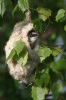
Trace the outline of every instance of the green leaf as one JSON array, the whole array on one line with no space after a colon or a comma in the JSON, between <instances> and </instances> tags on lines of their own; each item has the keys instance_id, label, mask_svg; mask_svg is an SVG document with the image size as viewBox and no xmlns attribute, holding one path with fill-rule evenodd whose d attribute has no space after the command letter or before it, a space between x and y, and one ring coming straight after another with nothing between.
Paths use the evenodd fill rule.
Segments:
<instances>
[{"instance_id":1,"label":"green leaf","mask_svg":"<svg viewBox=\"0 0 66 100\"><path fill-rule=\"evenodd\" d=\"M19 65L23 67L23 57L20 57L17 61Z\"/></svg>"},{"instance_id":2,"label":"green leaf","mask_svg":"<svg viewBox=\"0 0 66 100\"><path fill-rule=\"evenodd\" d=\"M0 17L0 30L2 29L3 23L3 19L1 15Z\"/></svg>"},{"instance_id":3,"label":"green leaf","mask_svg":"<svg viewBox=\"0 0 66 100\"><path fill-rule=\"evenodd\" d=\"M20 55L19 56L15 56L14 58L17 62L19 65L23 67L27 62L28 56L28 51L24 50L20 53Z\"/></svg>"},{"instance_id":4,"label":"green leaf","mask_svg":"<svg viewBox=\"0 0 66 100\"><path fill-rule=\"evenodd\" d=\"M50 77L49 74L44 72L45 73L40 74L42 75L36 76L35 80L35 84L39 86L45 87L49 82Z\"/></svg>"},{"instance_id":5,"label":"green leaf","mask_svg":"<svg viewBox=\"0 0 66 100\"><path fill-rule=\"evenodd\" d=\"M7 9L10 8L11 12L13 9L13 5L11 0L5 0L5 4Z\"/></svg>"},{"instance_id":6,"label":"green leaf","mask_svg":"<svg viewBox=\"0 0 66 100\"><path fill-rule=\"evenodd\" d=\"M32 96L33 100L43 100L44 98L45 93L44 89L43 89L40 87L36 87L32 86Z\"/></svg>"},{"instance_id":7,"label":"green leaf","mask_svg":"<svg viewBox=\"0 0 66 100\"><path fill-rule=\"evenodd\" d=\"M18 8L18 3L14 8L12 12L12 16L14 17L14 14Z\"/></svg>"},{"instance_id":8,"label":"green leaf","mask_svg":"<svg viewBox=\"0 0 66 100\"><path fill-rule=\"evenodd\" d=\"M46 86L49 82L50 77L49 74L45 73L43 75L42 74L40 78L42 86Z\"/></svg>"},{"instance_id":9,"label":"green leaf","mask_svg":"<svg viewBox=\"0 0 66 100\"><path fill-rule=\"evenodd\" d=\"M54 57L59 55L62 51L59 47L53 47L52 52L52 54Z\"/></svg>"},{"instance_id":10,"label":"green leaf","mask_svg":"<svg viewBox=\"0 0 66 100\"><path fill-rule=\"evenodd\" d=\"M12 49L8 57L7 56L6 62L12 58L13 58L15 54L15 50L13 49Z\"/></svg>"},{"instance_id":11,"label":"green leaf","mask_svg":"<svg viewBox=\"0 0 66 100\"><path fill-rule=\"evenodd\" d=\"M43 21L47 21L45 20L48 19L51 15L51 10L49 9L47 9L39 7L38 9L37 7L37 10L39 14L39 18L43 20Z\"/></svg>"},{"instance_id":12,"label":"green leaf","mask_svg":"<svg viewBox=\"0 0 66 100\"><path fill-rule=\"evenodd\" d=\"M25 50L25 54L23 58L23 67L27 62L28 56L28 52L26 51Z\"/></svg>"},{"instance_id":13,"label":"green leaf","mask_svg":"<svg viewBox=\"0 0 66 100\"><path fill-rule=\"evenodd\" d=\"M28 51L22 48L24 48L24 45L21 40L14 42L14 47L10 53L6 61L7 61L12 58L14 57L15 61L17 61L18 64L23 67L27 62L28 56Z\"/></svg>"},{"instance_id":14,"label":"green leaf","mask_svg":"<svg viewBox=\"0 0 66 100\"><path fill-rule=\"evenodd\" d=\"M48 57L49 57L52 52L53 51L46 47L40 47L37 52L38 52L38 56L40 57L41 62Z\"/></svg>"},{"instance_id":15,"label":"green leaf","mask_svg":"<svg viewBox=\"0 0 66 100\"><path fill-rule=\"evenodd\" d=\"M20 40L19 40L15 42L14 43L14 49L16 50L17 54L18 55L19 55L21 51L22 51L24 47L24 43Z\"/></svg>"},{"instance_id":16,"label":"green leaf","mask_svg":"<svg viewBox=\"0 0 66 100\"><path fill-rule=\"evenodd\" d=\"M12 12L12 10L13 8L11 0L0 0L0 14L3 18L3 16L7 8L10 8Z\"/></svg>"},{"instance_id":17,"label":"green leaf","mask_svg":"<svg viewBox=\"0 0 66 100\"><path fill-rule=\"evenodd\" d=\"M27 9L27 4L26 0L18 0L18 5L22 12L26 11Z\"/></svg>"},{"instance_id":18,"label":"green leaf","mask_svg":"<svg viewBox=\"0 0 66 100\"><path fill-rule=\"evenodd\" d=\"M63 70L66 70L66 61L63 59L61 59L55 62L53 62L50 64L50 68L55 72L59 72Z\"/></svg>"},{"instance_id":19,"label":"green leaf","mask_svg":"<svg viewBox=\"0 0 66 100\"><path fill-rule=\"evenodd\" d=\"M51 83L52 84L56 82L60 79L61 79L61 77L59 73L57 73L51 69L49 71Z\"/></svg>"},{"instance_id":20,"label":"green leaf","mask_svg":"<svg viewBox=\"0 0 66 100\"><path fill-rule=\"evenodd\" d=\"M3 18L4 13L6 9L5 1L6 2L5 0L0 0L0 14Z\"/></svg>"},{"instance_id":21,"label":"green leaf","mask_svg":"<svg viewBox=\"0 0 66 100\"><path fill-rule=\"evenodd\" d=\"M53 86L52 91L53 96L53 100L57 100L57 99L59 96L62 90L63 89L62 84L57 84L56 82Z\"/></svg>"},{"instance_id":22,"label":"green leaf","mask_svg":"<svg viewBox=\"0 0 66 100\"><path fill-rule=\"evenodd\" d=\"M66 26L65 24L64 29L66 32Z\"/></svg>"},{"instance_id":23,"label":"green leaf","mask_svg":"<svg viewBox=\"0 0 66 100\"><path fill-rule=\"evenodd\" d=\"M56 19L57 22L62 19L60 18L63 18L65 13L65 10L64 9L61 9L57 12Z\"/></svg>"}]
</instances>

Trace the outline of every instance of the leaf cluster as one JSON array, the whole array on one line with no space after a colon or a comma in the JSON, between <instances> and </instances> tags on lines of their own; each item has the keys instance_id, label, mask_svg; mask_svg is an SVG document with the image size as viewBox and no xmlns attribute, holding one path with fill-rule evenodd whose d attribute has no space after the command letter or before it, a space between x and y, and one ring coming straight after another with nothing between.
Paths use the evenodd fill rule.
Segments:
<instances>
[{"instance_id":1,"label":"leaf cluster","mask_svg":"<svg viewBox=\"0 0 66 100\"><path fill-rule=\"evenodd\" d=\"M15 59L13 60L17 61L18 64L23 67L27 62L28 56L28 52L25 48L24 50L24 45L20 39L19 41L17 41L13 44L13 48L10 53L6 60L6 62L11 59Z\"/></svg>"},{"instance_id":2,"label":"leaf cluster","mask_svg":"<svg viewBox=\"0 0 66 100\"><path fill-rule=\"evenodd\" d=\"M47 43L52 44L54 43L56 39L59 34L64 39L64 43L66 43L66 34L64 33L64 29L66 32L66 27L65 23L66 19L66 10L61 7L62 2L62 0L58 0L54 1L53 0L49 1L45 0L28 0L28 5L27 3L26 0L18 0L15 6L13 6L12 1L13 0L0 0L0 27L2 26L1 23L2 20L7 23L7 27L4 29L2 30L5 30L5 33L2 39L1 38L2 42L1 43L5 44L5 42L9 36L11 31L11 27L10 24L15 23L17 19L18 20L22 21L24 18L24 16L27 10L28 10L28 6L29 3L29 7L31 14L31 19L34 25L35 30L38 32L44 32L44 29L48 29L48 31L50 27L53 27L58 30L52 32L53 34L46 39ZM17 91L17 93L18 95L18 92L21 93L22 97L23 98L18 98L14 97L15 96L16 92L15 93L16 89L14 89L14 92L12 88L16 88L17 85L16 84L15 80L11 81L11 80L8 81L6 78L7 82L3 81L7 86L7 88L3 88L5 87L0 83L1 88L0 89L0 96L5 95L4 93L9 94L10 97L11 95L9 93L15 94L14 95L14 96L9 99L7 100L12 100L13 97L16 99L16 100L20 99L20 100L25 98L27 100L32 100L30 99L37 100L41 100L45 99L45 95L51 90L52 91L53 99L55 100L65 100L63 96L63 99L61 99L63 95L59 95L62 93L63 85L57 82L59 79L62 80L62 83L66 83L66 79L65 75L66 71L66 56L65 52L63 56L62 52L62 51L59 47L55 46L46 46L40 45L39 49L37 51L37 55L38 55L40 59L40 64L36 67L38 67L34 74L34 83L30 86L22 91L22 92ZM27 62L28 57L28 53L26 49L25 48L24 44L19 40L14 43L13 48L10 53L6 61L7 61L13 58L19 65L23 67ZM6 22L5 19L7 14L5 13L8 11L12 12L11 13L11 21L7 18ZM53 60L60 54L62 55L62 57L57 61ZM2 77L0 76L0 80L2 80L2 78L3 77L4 81L7 75L3 76L2 74ZM9 87L13 84L14 87ZM0 68L1 71L0 72L3 70ZM8 75L10 79L11 77ZM55 9L57 8L58 10ZM53 25L52 23L53 20ZM49 28L47 27L50 26ZM60 1L61 3L59 3ZM58 5L58 9L57 7ZM17 11L17 15L16 13ZM18 19L17 17L18 15ZM14 23L12 22L14 21ZM25 95L26 93L26 97ZM29 98L28 96L29 94ZM3 39L5 40L2 40ZM66 53L66 50L65 51ZM10 84L7 84L8 83Z\"/></svg>"}]
</instances>

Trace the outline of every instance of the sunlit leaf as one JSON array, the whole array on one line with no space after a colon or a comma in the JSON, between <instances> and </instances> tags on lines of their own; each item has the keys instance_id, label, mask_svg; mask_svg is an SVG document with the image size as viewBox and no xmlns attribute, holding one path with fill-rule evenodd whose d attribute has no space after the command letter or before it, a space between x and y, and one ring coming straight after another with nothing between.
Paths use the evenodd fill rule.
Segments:
<instances>
[{"instance_id":1,"label":"sunlit leaf","mask_svg":"<svg viewBox=\"0 0 66 100\"><path fill-rule=\"evenodd\" d=\"M14 8L12 12L12 16L14 17L14 14L18 8L18 3Z\"/></svg>"},{"instance_id":2,"label":"sunlit leaf","mask_svg":"<svg viewBox=\"0 0 66 100\"><path fill-rule=\"evenodd\" d=\"M44 98L45 93L44 89L43 89L40 87L34 87L33 85L32 90L32 96L33 100L43 100Z\"/></svg>"},{"instance_id":3,"label":"sunlit leaf","mask_svg":"<svg viewBox=\"0 0 66 100\"><path fill-rule=\"evenodd\" d=\"M37 7L37 10L39 14L39 18L43 20L43 21L47 21L45 20L48 19L51 15L51 10L49 9L47 9L39 7L38 9Z\"/></svg>"},{"instance_id":4,"label":"sunlit leaf","mask_svg":"<svg viewBox=\"0 0 66 100\"><path fill-rule=\"evenodd\" d=\"M52 54L54 57L59 55L62 51L59 47L53 47L52 52Z\"/></svg>"},{"instance_id":5,"label":"sunlit leaf","mask_svg":"<svg viewBox=\"0 0 66 100\"><path fill-rule=\"evenodd\" d=\"M5 1L6 2L5 0L0 0L0 14L3 18L4 13L6 9Z\"/></svg>"},{"instance_id":6,"label":"sunlit leaf","mask_svg":"<svg viewBox=\"0 0 66 100\"><path fill-rule=\"evenodd\" d=\"M28 51L24 50L22 51L21 52L19 56L15 56L14 58L17 62L19 65L23 67L27 62L28 56Z\"/></svg>"},{"instance_id":7,"label":"sunlit leaf","mask_svg":"<svg viewBox=\"0 0 66 100\"><path fill-rule=\"evenodd\" d=\"M53 51L46 47L40 47L38 50L38 55L40 58L41 62L48 57L49 57L52 52Z\"/></svg>"},{"instance_id":8,"label":"sunlit leaf","mask_svg":"<svg viewBox=\"0 0 66 100\"><path fill-rule=\"evenodd\" d=\"M18 0L18 5L22 12L26 11L27 9L27 4L26 0Z\"/></svg>"},{"instance_id":9,"label":"sunlit leaf","mask_svg":"<svg viewBox=\"0 0 66 100\"><path fill-rule=\"evenodd\" d=\"M58 100L57 99L59 96L62 90L63 89L62 84L57 84L56 82L53 86L52 90L53 98L54 100Z\"/></svg>"},{"instance_id":10,"label":"sunlit leaf","mask_svg":"<svg viewBox=\"0 0 66 100\"><path fill-rule=\"evenodd\" d=\"M23 67L23 57L20 57L17 61L18 64Z\"/></svg>"},{"instance_id":11,"label":"sunlit leaf","mask_svg":"<svg viewBox=\"0 0 66 100\"><path fill-rule=\"evenodd\" d=\"M65 24L64 29L66 32L66 26Z\"/></svg>"},{"instance_id":12,"label":"sunlit leaf","mask_svg":"<svg viewBox=\"0 0 66 100\"><path fill-rule=\"evenodd\" d=\"M13 49L12 49L8 57L7 56L6 62L12 58L13 58L15 54L15 50Z\"/></svg>"},{"instance_id":13,"label":"sunlit leaf","mask_svg":"<svg viewBox=\"0 0 66 100\"><path fill-rule=\"evenodd\" d=\"M62 19L60 18L63 18L65 13L65 10L64 9L61 9L57 12L56 19L57 22Z\"/></svg>"},{"instance_id":14,"label":"sunlit leaf","mask_svg":"<svg viewBox=\"0 0 66 100\"><path fill-rule=\"evenodd\" d=\"M48 73L42 73L41 75L35 78L35 83L38 87L39 86L45 87L49 82L50 77Z\"/></svg>"},{"instance_id":15,"label":"sunlit leaf","mask_svg":"<svg viewBox=\"0 0 66 100\"><path fill-rule=\"evenodd\" d=\"M11 11L13 8L11 0L0 0L0 14L3 18L3 16L8 6L9 7Z\"/></svg>"},{"instance_id":16,"label":"sunlit leaf","mask_svg":"<svg viewBox=\"0 0 66 100\"><path fill-rule=\"evenodd\" d=\"M28 56L28 52L26 51L24 56L23 59L23 67L27 62Z\"/></svg>"},{"instance_id":17,"label":"sunlit leaf","mask_svg":"<svg viewBox=\"0 0 66 100\"><path fill-rule=\"evenodd\" d=\"M55 62L52 62L50 65L50 67L53 71L58 72L63 71L61 70L66 70L66 61L63 59L61 59Z\"/></svg>"},{"instance_id":18,"label":"sunlit leaf","mask_svg":"<svg viewBox=\"0 0 66 100\"><path fill-rule=\"evenodd\" d=\"M14 49L16 50L17 54L18 55L19 55L21 51L22 51L24 47L24 43L20 40L15 42L14 43Z\"/></svg>"}]
</instances>

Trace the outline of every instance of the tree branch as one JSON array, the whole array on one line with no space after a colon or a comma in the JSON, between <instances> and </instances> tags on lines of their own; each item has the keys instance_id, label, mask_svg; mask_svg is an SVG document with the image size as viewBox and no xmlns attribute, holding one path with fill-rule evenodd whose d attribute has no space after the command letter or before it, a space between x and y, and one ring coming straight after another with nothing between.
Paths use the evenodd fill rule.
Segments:
<instances>
[{"instance_id":1,"label":"tree branch","mask_svg":"<svg viewBox=\"0 0 66 100\"><path fill-rule=\"evenodd\" d=\"M26 21L30 22L31 20L31 15L29 7L29 3L28 0L26 0L27 4L28 10L26 13Z\"/></svg>"}]
</instances>

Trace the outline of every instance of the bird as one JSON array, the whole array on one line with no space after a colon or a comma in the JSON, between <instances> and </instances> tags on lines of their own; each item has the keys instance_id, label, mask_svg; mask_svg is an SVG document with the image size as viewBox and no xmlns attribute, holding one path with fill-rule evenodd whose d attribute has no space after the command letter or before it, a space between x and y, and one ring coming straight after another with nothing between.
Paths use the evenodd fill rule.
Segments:
<instances>
[{"instance_id":1,"label":"bird","mask_svg":"<svg viewBox=\"0 0 66 100\"><path fill-rule=\"evenodd\" d=\"M24 43L25 47L28 52L28 58L27 63L23 66L25 67L20 66L13 58L10 59L6 62L9 70L10 75L15 79L21 82L26 84L30 84L34 82L34 74L33 74L35 69L37 68L39 62L39 58L37 54L37 51L39 47L38 33L36 33L34 29L33 24L30 20L30 22L28 21L24 21L20 22L15 25L11 35L9 38L10 39L6 42L5 49L6 60L7 58L8 57L10 53L13 48L14 41L15 42L19 40L20 40Z\"/></svg>"}]
</instances>

